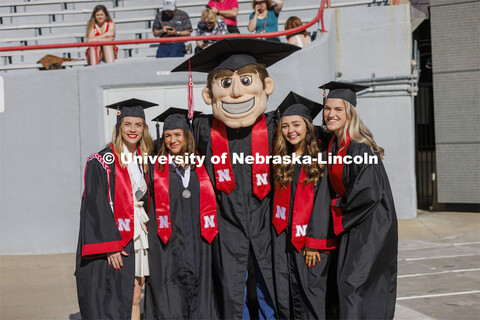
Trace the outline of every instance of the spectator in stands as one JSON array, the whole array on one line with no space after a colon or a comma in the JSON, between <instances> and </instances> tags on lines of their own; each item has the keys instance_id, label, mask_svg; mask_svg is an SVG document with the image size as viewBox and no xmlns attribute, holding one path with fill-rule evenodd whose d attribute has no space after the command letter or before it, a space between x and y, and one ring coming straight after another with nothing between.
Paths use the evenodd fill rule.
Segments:
<instances>
[{"instance_id":1,"label":"spectator in stands","mask_svg":"<svg viewBox=\"0 0 480 320\"><path fill-rule=\"evenodd\" d=\"M311 43L311 39L306 30L293 34L289 35L286 36L288 43L299 46L299 47L303 47ZM285 24L285 30L286 30L302 26L303 24L299 17L293 16L289 18L288 18Z\"/></svg>"},{"instance_id":2,"label":"spectator in stands","mask_svg":"<svg viewBox=\"0 0 480 320\"><path fill-rule=\"evenodd\" d=\"M155 37L167 37L190 36L193 30L192 28L190 19L187 13L176 8L176 0L164 0L163 10L157 14L153 25L153 33ZM186 54L184 42L171 42L169 43L161 43L158 48L156 58L164 57L182 57Z\"/></svg>"},{"instance_id":3,"label":"spectator in stands","mask_svg":"<svg viewBox=\"0 0 480 320\"><path fill-rule=\"evenodd\" d=\"M227 26L225 22L221 17L214 13L214 11L210 9L206 9L202 11L201 17L201 21L198 22L197 31L197 36L220 35L228 34ZM195 49L195 54L212 44L219 40L207 40L205 41L197 41L197 46Z\"/></svg>"},{"instance_id":4,"label":"spectator in stands","mask_svg":"<svg viewBox=\"0 0 480 320\"><path fill-rule=\"evenodd\" d=\"M207 5L207 7L210 7L215 14L217 14L223 18L227 26L229 33L240 33L237 24L237 16L239 11L238 4L238 0L210 0Z\"/></svg>"},{"instance_id":5,"label":"spectator in stands","mask_svg":"<svg viewBox=\"0 0 480 320\"><path fill-rule=\"evenodd\" d=\"M87 42L98 41L113 41L115 38L115 25L110 16L105 6L101 5L98 5L94 7L90 20L87 22L86 35ZM118 48L113 45L104 45L102 46L94 46L87 48L86 55L87 62L91 65L95 65L102 61L109 63L114 63L118 53Z\"/></svg>"},{"instance_id":6,"label":"spectator in stands","mask_svg":"<svg viewBox=\"0 0 480 320\"><path fill-rule=\"evenodd\" d=\"M250 14L250 19L247 27L250 32L260 33L273 32L278 32L278 17L283 7L283 0L252 0L252 7L255 11ZM280 42L280 40L277 36L276 38L268 38L268 40L276 41Z\"/></svg>"}]
</instances>

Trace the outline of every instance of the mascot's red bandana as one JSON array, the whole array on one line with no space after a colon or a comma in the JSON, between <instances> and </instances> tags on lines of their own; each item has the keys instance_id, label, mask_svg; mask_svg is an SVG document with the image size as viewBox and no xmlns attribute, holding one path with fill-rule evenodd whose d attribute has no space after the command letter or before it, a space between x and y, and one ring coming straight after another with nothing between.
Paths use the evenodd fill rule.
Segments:
<instances>
[{"instance_id":1,"label":"mascot's red bandana","mask_svg":"<svg viewBox=\"0 0 480 320\"><path fill-rule=\"evenodd\" d=\"M221 155L226 153L227 156L224 164L220 160L218 164L214 164L215 177L217 189L229 195L235 187L235 182L230 158L227 133L226 128L224 123L214 118L211 131L212 149L212 156L216 156L221 157ZM251 152L253 156L258 155L265 158L269 154L268 131L266 121L263 113L257 119L252 128L251 141ZM261 201L270 191L270 182L269 176L270 172L269 165L265 160L264 163L252 163L252 174L253 192Z\"/></svg>"}]
</instances>

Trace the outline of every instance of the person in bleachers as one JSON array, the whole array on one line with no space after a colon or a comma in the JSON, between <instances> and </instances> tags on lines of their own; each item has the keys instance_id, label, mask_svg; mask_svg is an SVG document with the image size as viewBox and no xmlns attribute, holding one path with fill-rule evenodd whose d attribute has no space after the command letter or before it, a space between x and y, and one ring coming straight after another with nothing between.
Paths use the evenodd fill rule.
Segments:
<instances>
[{"instance_id":1,"label":"person in bleachers","mask_svg":"<svg viewBox=\"0 0 480 320\"><path fill-rule=\"evenodd\" d=\"M277 32L278 30L278 18L281 11L283 7L283 0L252 0L252 7L255 11L250 14L250 19L247 27L250 32L260 33ZM267 40L276 41L280 42L280 40L277 36L276 38L267 38Z\"/></svg>"},{"instance_id":2,"label":"person in bleachers","mask_svg":"<svg viewBox=\"0 0 480 320\"><path fill-rule=\"evenodd\" d=\"M221 17L214 13L214 11L210 9L206 9L202 11L201 17L201 21L198 22L197 31L197 36L220 35L229 34L226 23ZM203 41L196 41L197 46L195 49L195 53L197 53L204 49L218 40L207 40Z\"/></svg>"},{"instance_id":3,"label":"person in bleachers","mask_svg":"<svg viewBox=\"0 0 480 320\"><path fill-rule=\"evenodd\" d=\"M240 33L237 24L237 17L239 12L238 1L236 0L210 0L206 6L211 8L213 12L223 18L227 26L229 33Z\"/></svg>"},{"instance_id":4,"label":"person in bleachers","mask_svg":"<svg viewBox=\"0 0 480 320\"><path fill-rule=\"evenodd\" d=\"M115 25L110 16L105 6L101 5L98 5L94 7L90 20L87 22L86 35L87 42L98 41L113 41L115 38ZM86 51L86 56L87 62L91 65L96 65L103 61L107 63L113 63L117 57L118 49L115 45L104 45L102 46L95 46L89 47Z\"/></svg>"},{"instance_id":5,"label":"person in bleachers","mask_svg":"<svg viewBox=\"0 0 480 320\"><path fill-rule=\"evenodd\" d=\"M187 13L176 8L176 0L164 0L163 10L157 14L153 25L153 33L155 37L167 37L190 36L192 31L193 31L190 19ZM182 57L186 54L184 42L171 42L169 43L160 43L156 55L157 58L166 57Z\"/></svg>"},{"instance_id":6,"label":"person in bleachers","mask_svg":"<svg viewBox=\"0 0 480 320\"><path fill-rule=\"evenodd\" d=\"M290 35L286 36L288 43L301 47L301 48L311 43L311 39L306 30ZM294 16L290 16L292 17L288 18L285 24L285 30L286 30L298 27L303 25L302 21L298 17Z\"/></svg>"}]
</instances>

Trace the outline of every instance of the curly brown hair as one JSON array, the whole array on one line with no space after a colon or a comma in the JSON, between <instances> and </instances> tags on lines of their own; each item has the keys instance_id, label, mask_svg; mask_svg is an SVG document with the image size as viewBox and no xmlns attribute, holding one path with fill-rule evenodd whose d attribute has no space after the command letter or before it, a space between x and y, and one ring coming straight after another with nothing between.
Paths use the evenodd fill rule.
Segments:
<instances>
[{"instance_id":1,"label":"curly brown hair","mask_svg":"<svg viewBox=\"0 0 480 320\"><path fill-rule=\"evenodd\" d=\"M285 29L286 30L298 27L303 25L302 21L298 17L294 16L290 16L285 23L284 27ZM295 35L300 34L301 34L306 37L308 34L306 30L303 30L303 31L293 34L287 35L286 38L288 39Z\"/></svg>"},{"instance_id":2,"label":"curly brown hair","mask_svg":"<svg viewBox=\"0 0 480 320\"><path fill-rule=\"evenodd\" d=\"M315 126L308 120L302 117L306 125L306 135L301 147L304 155L309 156L316 159L321 151L318 142L318 135ZM275 184L282 188L287 187L291 182L293 178L293 164L291 163L287 164L283 163L281 164L274 164L274 178ZM282 133L281 118L278 126L277 126L275 142L274 143L274 155L278 155L282 157L291 155L293 152L293 146L284 137ZM307 178L300 183L308 184L311 183L315 186L323 176L325 170L324 165L314 161L310 164L304 164L304 168Z\"/></svg>"}]
</instances>

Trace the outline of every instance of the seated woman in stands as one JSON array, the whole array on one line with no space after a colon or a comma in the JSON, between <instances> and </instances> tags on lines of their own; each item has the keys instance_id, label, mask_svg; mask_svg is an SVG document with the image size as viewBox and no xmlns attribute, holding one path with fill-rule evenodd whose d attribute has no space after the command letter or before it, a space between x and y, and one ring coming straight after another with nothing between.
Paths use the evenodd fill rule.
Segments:
<instances>
[{"instance_id":1,"label":"seated woman in stands","mask_svg":"<svg viewBox=\"0 0 480 320\"><path fill-rule=\"evenodd\" d=\"M283 7L283 0L252 0L252 7L255 11L250 14L250 19L247 27L250 32L260 33L277 32L278 30L278 18L281 11ZM276 38L268 38L267 40L277 41L280 42L280 40L277 36Z\"/></svg>"},{"instance_id":2,"label":"seated woman in stands","mask_svg":"<svg viewBox=\"0 0 480 320\"><path fill-rule=\"evenodd\" d=\"M306 30L293 34L289 35L286 36L288 43L299 46L301 48L311 43L311 39ZM303 25L302 21L298 17L294 16L290 16L292 17L288 18L285 24L285 30L288 30L294 28L299 27Z\"/></svg>"},{"instance_id":3,"label":"seated woman in stands","mask_svg":"<svg viewBox=\"0 0 480 320\"><path fill-rule=\"evenodd\" d=\"M87 42L98 41L111 41L115 40L115 25L110 16L105 6L101 5L97 5L93 10L91 17L87 24L86 35ZM118 48L113 45L103 45L101 46L94 46L87 48L86 55L87 62L91 65L95 65L102 61L109 63L114 63L118 53Z\"/></svg>"},{"instance_id":4,"label":"seated woman in stands","mask_svg":"<svg viewBox=\"0 0 480 320\"><path fill-rule=\"evenodd\" d=\"M228 34L227 26L226 26L225 22L221 17L214 13L214 11L209 9L202 10L201 19L198 23L197 30L197 36L219 35ZM196 41L197 46L195 49L195 54L212 44L219 40L206 40L204 41Z\"/></svg>"}]
</instances>

